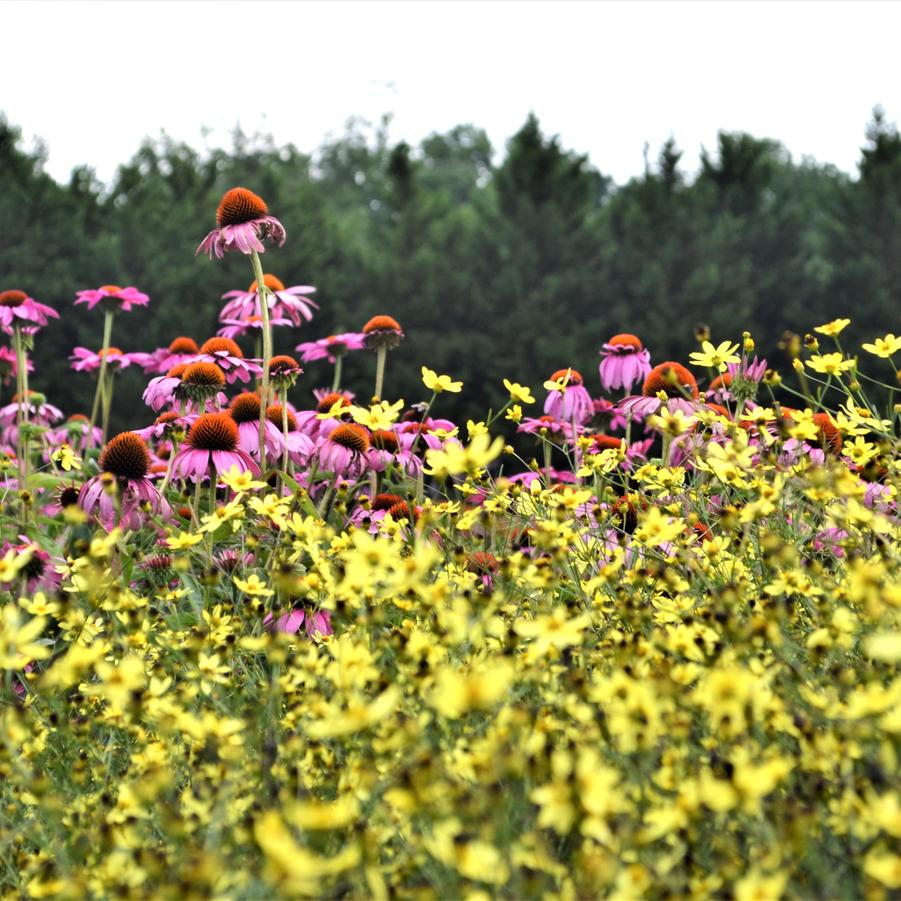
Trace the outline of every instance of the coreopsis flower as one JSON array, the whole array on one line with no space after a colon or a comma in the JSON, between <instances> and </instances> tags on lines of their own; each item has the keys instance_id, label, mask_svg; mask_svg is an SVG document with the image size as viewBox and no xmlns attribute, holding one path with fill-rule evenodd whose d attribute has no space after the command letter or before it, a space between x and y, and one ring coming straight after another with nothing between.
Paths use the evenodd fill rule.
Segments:
<instances>
[{"instance_id":1,"label":"coreopsis flower","mask_svg":"<svg viewBox=\"0 0 901 901\"><path fill-rule=\"evenodd\" d=\"M844 359L840 352L836 352L820 355L815 355L806 361L806 365L816 373L831 376L840 377L842 373L852 368L856 365L856 361L852 359Z\"/></svg>"},{"instance_id":2,"label":"coreopsis flower","mask_svg":"<svg viewBox=\"0 0 901 901\"><path fill-rule=\"evenodd\" d=\"M334 472L336 476L357 476L367 469L369 461L367 453L370 448L370 439L368 430L354 423L342 423L329 434L318 439L316 446L311 456L320 470Z\"/></svg>"},{"instance_id":3,"label":"coreopsis flower","mask_svg":"<svg viewBox=\"0 0 901 901\"><path fill-rule=\"evenodd\" d=\"M311 362L321 359L327 359L329 363L334 364L338 358L351 351L363 349L365 335L361 332L347 332L308 342L303 342L294 348L301 354L301 362Z\"/></svg>"},{"instance_id":4,"label":"coreopsis flower","mask_svg":"<svg viewBox=\"0 0 901 901\"><path fill-rule=\"evenodd\" d=\"M602 345L599 372L601 384L605 391L613 391L621 388L628 392L637 383L645 378L651 369L649 352L637 336L628 333L616 334Z\"/></svg>"},{"instance_id":5,"label":"coreopsis flower","mask_svg":"<svg viewBox=\"0 0 901 901\"><path fill-rule=\"evenodd\" d=\"M260 423L261 403L259 395L254 392L244 392L233 398L229 406L228 412L238 427L239 436L238 447L255 458L259 456L260 438ZM273 456L280 456L284 449L284 442L280 426L277 426L267 418L262 418L265 431L264 437L266 453Z\"/></svg>"},{"instance_id":6,"label":"coreopsis flower","mask_svg":"<svg viewBox=\"0 0 901 901\"><path fill-rule=\"evenodd\" d=\"M101 452L99 463L102 472L82 485L78 503L87 514L96 516L101 525L109 531L116 525L129 529L139 529L144 519L141 508L146 505L151 512L167 518L171 512L169 506L148 477L151 460L149 450L144 440L132 432L124 432L111 439Z\"/></svg>"},{"instance_id":7,"label":"coreopsis flower","mask_svg":"<svg viewBox=\"0 0 901 901\"><path fill-rule=\"evenodd\" d=\"M77 292L77 298L75 304L87 304L89 310L92 310L99 304L103 310L117 312L129 312L134 306L143 307L148 305L150 297L131 286L123 288L115 285L104 285L97 289L84 290Z\"/></svg>"},{"instance_id":8,"label":"coreopsis flower","mask_svg":"<svg viewBox=\"0 0 901 901\"><path fill-rule=\"evenodd\" d=\"M18 375L18 363L15 351L8 347L4 346L0 346L0 384L7 385ZM34 368L31 360L26 357L26 368L29 373L33 372Z\"/></svg>"},{"instance_id":9,"label":"coreopsis flower","mask_svg":"<svg viewBox=\"0 0 901 901\"><path fill-rule=\"evenodd\" d=\"M316 407L311 410L297 411L296 416L297 429L308 435L314 440L330 432L340 424L340 420L348 419L353 395L348 392L334 392L330 391L319 397Z\"/></svg>"},{"instance_id":10,"label":"coreopsis flower","mask_svg":"<svg viewBox=\"0 0 901 901\"><path fill-rule=\"evenodd\" d=\"M208 362L215 363L225 374L227 382L231 384L238 380L249 383L251 377L259 374L261 369L258 363L246 360L239 346L230 338L218 336L209 339L201 346L199 355L194 359L198 362Z\"/></svg>"},{"instance_id":11,"label":"coreopsis flower","mask_svg":"<svg viewBox=\"0 0 901 901\"><path fill-rule=\"evenodd\" d=\"M381 348L392 349L398 346L405 336L401 327L395 319L386 315L377 315L368 320L362 329L364 347L368 349L377 349Z\"/></svg>"},{"instance_id":12,"label":"coreopsis flower","mask_svg":"<svg viewBox=\"0 0 901 901\"><path fill-rule=\"evenodd\" d=\"M869 353L882 358L889 358L901 349L901 336L896 337L894 334L890 333L882 337L876 338L873 343L866 343L862 345L862 348Z\"/></svg>"},{"instance_id":13,"label":"coreopsis flower","mask_svg":"<svg viewBox=\"0 0 901 901\"><path fill-rule=\"evenodd\" d=\"M581 374L572 368L557 370L544 385L548 392L544 407L544 413L564 421L574 422L580 425L587 421L593 416L594 410L592 399L585 388Z\"/></svg>"},{"instance_id":14,"label":"coreopsis flower","mask_svg":"<svg viewBox=\"0 0 901 901\"><path fill-rule=\"evenodd\" d=\"M699 390L694 376L681 364L671 361L667 361L654 367L645 379L641 395L625 397L617 406L619 410L629 415L643 417L656 413L664 403L671 410L680 409L686 413L692 413L698 406Z\"/></svg>"},{"instance_id":15,"label":"coreopsis flower","mask_svg":"<svg viewBox=\"0 0 901 901\"><path fill-rule=\"evenodd\" d=\"M252 252L262 253L266 250L263 241L275 241L281 247L287 238L284 226L274 217L269 215L267 204L257 195L244 187L235 187L226 192L219 204L216 215L217 227L206 236L197 249L195 255L203 252L221 259L227 251L236 251L248 255Z\"/></svg>"},{"instance_id":16,"label":"coreopsis flower","mask_svg":"<svg viewBox=\"0 0 901 901\"><path fill-rule=\"evenodd\" d=\"M702 344L702 351L690 353L690 363L695 366L717 369L720 372L726 372L728 363L740 363L740 357L736 354L739 344L725 341L716 346L706 339Z\"/></svg>"},{"instance_id":17,"label":"coreopsis flower","mask_svg":"<svg viewBox=\"0 0 901 901\"><path fill-rule=\"evenodd\" d=\"M11 334L15 328L30 334L47 325L49 318L59 318L59 314L52 308L35 300L21 290L8 290L0 292L0 325L5 333Z\"/></svg>"},{"instance_id":18,"label":"coreopsis flower","mask_svg":"<svg viewBox=\"0 0 901 901\"><path fill-rule=\"evenodd\" d=\"M239 471L249 471L255 475L259 475L260 469L250 455L239 447L239 429L234 419L227 413L209 413L200 416L193 424L183 445L172 461L172 474L194 481L201 480L210 475L236 467Z\"/></svg>"},{"instance_id":19,"label":"coreopsis flower","mask_svg":"<svg viewBox=\"0 0 901 901\"><path fill-rule=\"evenodd\" d=\"M814 331L827 336L834 337L839 334L850 324L851 320L847 318L839 318L820 326L815 327Z\"/></svg>"},{"instance_id":20,"label":"coreopsis flower","mask_svg":"<svg viewBox=\"0 0 901 901\"><path fill-rule=\"evenodd\" d=\"M314 286L299 285L286 288L283 282L272 274L264 273L263 280L267 290L268 306L271 316L287 318L296 326L300 326L303 321L311 321L313 317L313 310L318 308L318 304L308 296L316 291ZM232 319L245 320L251 317L262 317L260 294L256 280L254 280L246 291L231 290L222 296L227 301L220 314L220 321L225 322Z\"/></svg>"},{"instance_id":21,"label":"coreopsis flower","mask_svg":"<svg viewBox=\"0 0 901 901\"><path fill-rule=\"evenodd\" d=\"M445 392L458 393L462 390L463 385L463 381L454 381L447 375L439 375L434 371L422 365L422 381L426 388L437 394Z\"/></svg>"},{"instance_id":22,"label":"coreopsis flower","mask_svg":"<svg viewBox=\"0 0 901 901\"><path fill-rule=\"evenodd\" d=\"M302 466L306 464L314 448L314 443L310 436L299 430L295 413L289 409L285 409L278 403L267 408L266 417L270 424L278 430L284 441L286 441L289 459L297 466ZM284 434L283 429L284 420L287 420L287 434Z\"/></svg>"},{"instance_id":23,"label":"coreopsis flower","mask_svg":"<svg viewBox=\"0 0 901 901\"><path fill-rule=\"evenodd\" d=\"M105 356L108 368L123 369L139 361L145 355L125 353L118 348L112 346L96 352L83 347L75 347L70 358L74 370L80 372L92 372L99 369Z\"/></svg>"}]
</instances>

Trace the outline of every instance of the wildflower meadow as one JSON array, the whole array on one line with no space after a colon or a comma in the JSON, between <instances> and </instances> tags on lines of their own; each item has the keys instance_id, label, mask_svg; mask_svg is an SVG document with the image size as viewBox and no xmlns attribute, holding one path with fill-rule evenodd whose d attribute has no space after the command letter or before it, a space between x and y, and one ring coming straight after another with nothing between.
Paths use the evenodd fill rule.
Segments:
<instances>
[{"instance_id":1,"label":"wildflower meadow","mask_svg":"<svg viewBox=\"0 0 901 901\"><path fill-rule=\"evenodd\" d=\"M392 351L418 341L388 309L340 335L315 331L321 304L314 273L281 272L278 255L294 227L247 187L225 192L208 235L185 235L184 254L199 267L246 259L246 270L206 334L181 335L176 321L166 347L140 346L155 301L138 286L72 285L72 300L96 316L96 343L71 348L71 377L94 385L91 409L63 411L28 382L41 367L41 330L68 313L41 301L39 286L9 285L0 292L0 492L0 669L0 884L3 898L736 898L889 898L901 892L901 521L898 516L901 337L889 332L854 347L842 342L849 319L799 323L783 342L790 365L771 369L749 331L698 336L697 349L680 360L659 359L643 341L640 317L621 326L635 332L596 335L596 358L562 360L541 386L503 379L507 403L467 422L446 418L448 397L468 390L453 374L433 371L423 342L418 396L395 396ZM114 389L125 368L144 372L143 407ZM368 357L372 381L345 385L341 364L349 354ZM114 433L116 402L132 404L133 431Z\"/></svg>"}]
</instances>

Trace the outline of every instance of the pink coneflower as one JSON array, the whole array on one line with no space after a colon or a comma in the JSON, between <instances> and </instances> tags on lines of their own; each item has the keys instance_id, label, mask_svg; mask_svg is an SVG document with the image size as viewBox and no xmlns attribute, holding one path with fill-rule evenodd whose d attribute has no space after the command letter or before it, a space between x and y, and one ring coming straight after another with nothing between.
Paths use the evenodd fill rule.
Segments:
<instances>
[{"instance_id":1,"label":"pink coneflower","mask_svg":"<svg viewBox=\"0 0 901 901\"><path fill-rule=\"evenodd\" d=\"M153 439L168 439L173 433L186 432L197 418L197 414L188 414L182 417L173 411L167 411L157 417L153 424L143 429L135 430L135 433L145 440Z\"/></svg>"},{"instance_id":2,"label":"pink coneflower","mask_svg":"<svg viewBox=\"0 0 901 901\"><path fill-rule=\"evenodd\" d=\"M459 445L458 439L448 437L448 433L454 432L456 428L455 424L449 420L428 418L423 421L405 421L397 424L395 431L402 448L406 450L413 450L422 445L433 450L441 450L449 441ZM444 436L437 433L445 433Z\"/></svg>"},{"instance_id":3,"label":"pink coneflower","mask_svg":"<svg viewBox=\"0 0 901 901\"><path fill-rule=\"evenodd\" d=\"M398 434L394 431L386 430L377 430L372 432L370 437L371 447L369 454L370 468L377 472L382 472L393 466L398 468L408 475L416 475L422 468L423 463L421 458L411 451L412 441L406 446L401 445Z\"/></svg>"},{"instance_id":4,"label":"pink coneflower","mask_svg":"<svg viewBox=\"0 0 901 901\"><path fill-rule=\"evenodd\" d=\"M20 554L32 552L29 561L20 572L27 579L25 589L27 595L32 595L37 591L42 591L54 593L59 589L63 577L56 569L65 565L65 560L58 556L52 556L37 544L24 535L19 535L20 544L14 545L7 543L0 550L0 555L7 553L11 549Z\"/></svg>"},{"instance_id":5,"label":"pink coneflower","mask_svg":"<svg viewBox=\"0 0 901 901\"><path fill-rule=\"evenodd\" d=\"M550 381L564 383L564 391L554 390L549 391L544 406L544 413L564 421L582 424L592 417L594 410L592 399L584 386L581 374L572 368L559 370L552 374Z\"/></svg>"},{"instance_id":6,"label":"pink coneflower","mask_svg":"<svg viewBox=\"0 0 901 901\"><path fill-rule=\"evenodd\" d=\"M352 395L347 392L332 391L322 396L314 409L310 410L298 411L295 416L298 429L315 440L328 434L341 424L341 419L336 417L319 419L318 416L329 412L336 403L343 401L349 406Z\"/></svg>"},{"instance_id":7,"label":"pink coneflower","mask_svg":"<svg viewBox=\"0 0 901 901\"><path fill-rule=\"evenodd\" d=\"M279 404L268 406L266 416L269 423L276 427L287 442L288 456L296 466L302 466L306 464L314 448L314 442L308 435L298 430L297 420L294 413L289 409L285 409ZM287 436L283 432L283 415L287 422Z\"/></svg>"},{"instance_id":8,"label":"pink coneflower","mask_svg":"<svg viewBox=\"0 0 901 901\"><path fill-rule=\"evenodd\" d=\"M604 344L600 353L602 358L599 368L600 382L606 392L623 388L626 392L631 391L633 385L645 378L651 370L649 351L644 348L642 342L633 334L624 333L615 335Z\"/></svg>"},{"instance_id":9,"label":"pink coneflower","mask_svg":"<svg viewBox=\"0 0 901 901\"><path fill-rule=\"evenodd\" d=\"M218 336L234 339L255 331L261 333L263 326L261 317L253 315L245 319L223 319L224 326L217 331ZM291 320L274 314L270 319L270 326L293 326Z\"/></svg>"},{"instance_id":10,"label":"pink coneflower","mask_svg":"<svg viewBox=\"0 0 901 901\"><path fill-rule=\"evenodd\" d=\"M303 374L303 370L295 359L288 355L276 355L269 360L269 373L270 383L275 391L281 392L293 387L299 376Z\"/></svg>"},{"instance_id":11,"label":"pink coneflower","mask_svg":"<svg viewBox=\"0 0 901 901\"><path fill-rule=\"evenodd\" d=\"M272 274L265 273L263 279L265 287L269 289L268 296L268 305L272 316L286 317L296 326L300 326L304 320L308 322L313 318L313 309L318 309L318 304L306 295L316 292L314 286L299 285L286 288L282 281ZM256 279L246 291L230 291L223 295L223 299L228 299L220 314L220 321L226 322L232 319L245 320L251 317L261 317L262 311Z\"/></svg>"},{"instance_id":12,"label":"pink coneflower","mask_svg":"<svg viewBox=\"0 0 901 901\"><path fill-rule=\"evenodd\" d=\"M239 435L238 426L228 413L212 413L202 415L194 422L183 446L172 460L172 475L195 481L205 479L211 472L216 473L236 467L241 471L249 471L255 475L260 473L259 467L249 454L238 447Z\"/></svg>"},{"instance_id":13,"label":"pink coneflower","mask_svg":"<svg viewBox=\"0 0 901 901\"><path fill-rule=\"evenodd\" d=\"M145 403L155 411L159 411L173 402L175 388L181 383L183 374L187 369L187 365L180 364L173 367L164 375L152 378L141 396Z\"/></svg>"},{"instance_id":14,"label":"pink coneflower","mask_svg":"<svg viewBox=\"0 0 901 901\"><path fill-rule=\"evenodd\" d=\"M547 415L537 417L527 417L522 419L517 428L517 432L541 436L552 440L556 439L557 443L573 441L573 427L571 423L561 421L555 417Z\"/></svg>"},{"instance_id":15,"label":"pink coneflower","mask_svg":"<svg viewBox=\"0 0 901 901\"><path fill-rule=\"evenodd\" d=\"M117 347L110 347L103 351L95 352L83 347L75 347L70 358L73 370L81 372L91 372L100 368L103 358L106 358L107 366L122 369L126 368L137 361L134 356L142 357L142 354L136 355L124 353Z\"/></svg>"},{"instance_id":16,"label":"pink coneflower","mask_svg":"<svg viewBox=\"0 0 901 901\"><path fill-rule=\"evenodd\" d=\"M627 420L617 408L615 404L606 398L593 398L594 418L596 427L602 427L606 430L613 431L625 429L627 425Z\"/></svg>"},{"instance_id":17,"label":"pink coneflower","mask_svg":"<svg viewBox=\"0 0 901 901\"><path fill-rule=\"evenodd\" d=\"M368 430L361 426L353 423L342 423L327 436L320 438L313 453L318 469L333 472L338 476L354 477L360 475L367 467L367 453L370 447L370 440Z\"/></svg>"},{"instance_id":18,"label":"pink coneflower","mask_svg":"<svg viewBox=\"0 0 901 901\"><path fill-rule=\"evenodd\" d=\"M589 454L598 454L608 449L619 449L624 439L618 436L603 434L587 435L591 442L585 451ZM626 447L626 460L621 464L623 468L628 468L636 461L645 461L648 453L653 444L655 439L653 437L634 442Z\"/></svg>"},{"instance_id":19,"label":"pink coneflower","mask_svg":"<svg viewBox=\"0 0 901 901\"><path fill-rule=\"evenodd\" d=\"M330 623L330 613L326 611L309 612L301 608L296 608L290 612L274 617L272 613L268 613L263 620L263 625L267 630L280 632L286 634L296 634L303 625L308 637L323 637L333 635L333 630Z\"/></svg>"},{"instance_id":20,"label":"pink coneflower","mask_svg":"<svg viewBox=\"0 0 901 901\"><path fill-rule=\"evenodd\" d=\"M644 417L656 413L664 403L669 410L680 410L685 413L695 412L700 405L698 400L699 392L696 380L689 370L679 363L668 361L654 367L645 379L641 395L625 397L618 405L619 410L634 417ZM661 393L667 396L665 402L657 396Z\"/></svg>"},{"instance_id":21,"label":"pink coneflower","mask_svg":"<svg viewBox=\"0 0 901 901\"><path fill-rule=\"evenodd\" d=\"M142 359L133 360L143 366L144 370L149 373L165 374L173 367L191 362L196 358L200 351L196 341L188 337L180 336L174 339L166 348L159 348L151 353L142 355ZM134 359L140 355L132 354Z\"/></svg>"},{"instance_id":22,"label":"pink coneflower","mask_svg":"<svg viewBox=\"0 0 901 901\"><path fill-rule=\"evenodd\" d=\"M64 418L61 410L53 405L46 402L45 396L39 392L28 390L26 397L26 403L22 406L26 408L29 422L35 425L48 426ZM12 399L12 403L0 408L0 426L8 426L16 423L19 407L19 395L15 394Z\"/></svg>"},{"instance_id":23,"label":"pink coneflower","mask_svg":"<svg viewBox=\"0 0 901 901\"><path fill-rule=\"evenodd\" d=\"M8 347L4 346L0 346L0 383L7 386L18 373L18 365L15 351ZM26 368L28 372L33 372L33 364L30 359L26 359Z\"/></svg>"},{"instance_id":24,"label":"pink coneflower","mask_svg":"<svg viewBox=\"0 0 901 901\"><path fill-rule=\"evenodd\" d=\"M254 392L245 392L233 398L229 406L229 414L237 425L239 434L238 447L252 456L259 456L260 438L261 404L259 395ZM266 454L276 457L281 455L284 450L284 443L281 429L266 418L263 419Z\"/></svg>"},{"instance_id":25,"label":"pink coneflower","mask_svg":"<svg viewBox=\"0 0 901 901\"><path fill-rule=\"evenodd\" d=\"M139 291L133 286L122 288L115 285L104 285L97 289L77 291L77 298L75 304L87 303L89 311L99 304L104 310L130 312L133 306L146 306L149 302L149 296Z\"/></svg>"},{"instance_id":26,"label":"pink coneflower","mask_svg":"<svg viewBox=\"0 0 901 901\"><path fill-rule=\"evenodd\" d=\"M66 443L76 446L82 446L90 424L88 418L83 414L73 414L61 425L47 433L47 440L51 447ZM97 425L91 429L92 442L98 444L102 443L102 431Z\"/></svg>"},{"instance_id":27,"label":"pink coneflower","mask_svg":"<svg viewBox=\"0 0 901 901\"><path fill-rule=\"evenodd\" d=\"M167 517L172 513L168 504L147 476L151 461L149 450L144 440L134 433L125 431L109 441L101 453L99 464L102 473L90 479L83 485L79 495L79 504L88 514L94 514L103 527L109 530L117 524L127 529L135 530L141 527L144 517L140 506L147 504L151 512Z\"/></svg>"},{"instance_id":28,"label":"pink coneflower","mask_svg":"<svg viewBox=\"0 0 901 901\"><path fill-rule=\"evenodd\" d=\"M232 339L222 336L209 338L201 347L199 356L195 358L198 362L202 361L216 363L223 371L229 384L233 383L237 380L244 382L249 382L251 377L260 373L261 369L258 363L246 360L240 348Z\"/></svg>"},{"instance_id":29,"label":"pink coneflower","mask_svg":"<svg viewBox=\"0 0 901 901\"><path fill-rule=\"evenodd\" d=\"M257 195L244 187L235 187L226 192L218 206L216 218L217 227L206 236L197 249L195 255L204 252L221 259L227 251L236 251L248 255L253 251L261 254L266 250L262 240L276 241L281 246L285 243L286 233L283 225L268 213L268 205Z\"/></svg>"},{"instance_id":30,"label":"pink coneflower","mask_svg":"<svg viewBox=\"0 0 901 901\"><path fill-rule=\"evenodd\" d=\"M326 358L330 363L334 364L338 358L349 352L364 349L364 333L352 332L347 332L308 342L304 342L296 346L296 350L301 353L301 362L310 362Z\"/></svg>"},{"instance_id":31,"label":"pink coneflower","mask_svg":"<svg viewBox=\"0 0 901 901\"><path fill-rule=\"evenodd\" d=\"M52 308L36 301L21 290L7 290L0 293L0 325L7 334L12 334L13 330L17 328L28 334L32 334L40 328L46 326L50 318L59 318L59 314Z\"/></svg>"}]
</instances>

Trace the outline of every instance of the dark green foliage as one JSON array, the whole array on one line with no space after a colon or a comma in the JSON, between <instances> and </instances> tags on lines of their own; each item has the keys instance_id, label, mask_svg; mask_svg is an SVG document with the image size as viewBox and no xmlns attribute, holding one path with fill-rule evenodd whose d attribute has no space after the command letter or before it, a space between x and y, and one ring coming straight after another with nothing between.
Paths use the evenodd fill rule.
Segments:
<instances>
[{"instance_id":1,"label":"dark green foliage","mask_svg":"<svg viewBox=\"0 0 901 901\"><path fill-rule=\"evenodd\" d=\"M447 398L442 409L460 417L484 414L484 404L502 402L504 375L538 388L551 371L573 364L593 388L599 345L617 331L634 331L649 345L654 360L684 357L693 348L692 327L703 321L718 341L752 329L762 352L778 363L775 344L784 329L804 330L840 315L854 318L851 342L896 329L901 286L901 136L878 109L867 131L857 179L809 161L793 162L781 144L743 134L720 133L716 149L703 152L700 173L689 180L679 168L681 153L671 138L642 176L618 188L587 161L542 132L534 115L508 143L506 155L499 163L484 132L469 125L427 137L417 147L388 141L386 118L375 129L357 120L311 157L292 146L276 147L268 137L234 134L233 150L202 154L167 138L146 142L106 187L86 167L75 170L68 185L59 185L43 172L44 150L24 150L18 130L0 118L0 289L21 288L59 309L63 317L37 337L35 383L69 413L90 405L93 378L70 372L68 356L75 345L99 346L101 316L72 306L76 290L106 283L133 284L151 295L151 307L118 317L112 342L125 350L151 350L184 333L201 341L216 331L221 293L253 281L249 260L235 253L215 263L192 253L211 226L221 193L242 184L262 195L289 231L287 245L266 255L263 264L289 284L316 284L322 311L312 325L275 334L277 351L291 351L299 341L359 328L372 314L390 313L404 325L409 339L388 358L388 391L411 402L425 398L418 371L422 363L468 383L461 398ZM150 417L139 398L145 379L131 371L120 378L117 428L140 426ZM359 352L346 360L347 379L363 398L371 391L374 358ZM303 407L310 388L328 383L329 366L312 363L291 399Z\"/></svg>"}]
</instances>

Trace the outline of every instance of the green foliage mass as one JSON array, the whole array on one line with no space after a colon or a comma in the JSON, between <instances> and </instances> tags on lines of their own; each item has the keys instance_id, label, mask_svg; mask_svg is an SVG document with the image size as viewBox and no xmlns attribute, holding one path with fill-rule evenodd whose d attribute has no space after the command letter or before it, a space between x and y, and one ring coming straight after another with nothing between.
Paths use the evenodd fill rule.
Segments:
<instances>
[{"instance_id":1,"label":"green foliage mass","mask_svg":"<svg viewBox=\"0 0 901 901\"><path fill-rule=\"evenodd\" d=\"M236 133L232 150L201 153L165 137L144 143L106 186L86 167L74 171L68 184L59 185L44 172L45 150L23 148L19 129L0 118L0 288L20 288L61 311L62 318L37 337L35 385L69 413L89 406L94 381L69 369L68 356L75 344L98 348L102 318L72 305L76 290L108 283L136 286L151 295L151 307L119 317L112 342L124 350L151 350L184 333L202 341L215 331L222 292L247 286L253 277L247 260L236 253L215 264L192 253L212 224L218 199L227 188L242 184L262 195L289 232L286 247L265 256L264 264L288 284L316 284L322 311L309 327L276 333L276 351L290 351L297 342L360 327L373 313L388 313L402 322L409 339L388 361L388 393L413 402L425 393L417 378L420 363L468 383L455 411L461 418L484 410L484 401L502 402L502 376L539 386L552 371L572 364L592 380L599 346L614 332L631 331L641 335L656 362L688 354L696 322L708 325L716 339L735 338L736 322L751 329L770 359L784 329L803 330L841 315L854 318L852 339L871 339L896 318L901 284L901 136L878 109L866 133L857 178L809 160L793 161L779 142L720 132L715 150L703 153L700 172L690 180L680 168L680 153L671 139L643 175L617 187L583 156L566 149L531 117L509 141L500 161L483 130L466 125L424 139L418 147L388 141L386 120L374 128L358 120L312 155L262 137ZM115 425L124 428L146 424L141 373L126 373L118 389L131 400ZM373 359L356 353L345 362L349 381L364 397L370 391ZM302 384L311 389L330 380L326 364L311 364ZM306 403L299 385L294 401Z\"/></svg>"}]
</instances>

